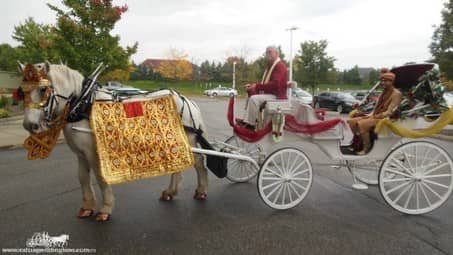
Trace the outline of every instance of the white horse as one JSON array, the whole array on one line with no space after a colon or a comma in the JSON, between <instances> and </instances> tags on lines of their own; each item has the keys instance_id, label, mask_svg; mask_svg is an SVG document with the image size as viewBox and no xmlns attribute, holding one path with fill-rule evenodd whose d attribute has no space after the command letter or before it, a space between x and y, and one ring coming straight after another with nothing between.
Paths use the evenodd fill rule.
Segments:
<instances>
[{"instance_id":1,"label":"white horse","mask_svg":"<svg viewBox=\"0 0 453 255\"><path fill-rule=\"evenodd\" d=\"M90 128L88 120L84 119L80 121L72 123L67 123L63 130L66 141L70 148L76 155L78 159L79 180L81 185L83 199L81 208L78 214L78 218L87 218L93 215L96 205L95 195L90 180L90 170L93 170L102 193L102 204L96 217L96 221L105 221L109 220L114 204L114 197L111 186L104 182L100 176L98 157L96 151L96 144L92 134L82 132L74 130L73 127L84 128ZM39 72L45 74L51 83L55 94L62 96L56 98L57 103L55 106L52 117L59 116L62 112L67 101L64 97L68 97L72 94L76 96L80 94L84 77L78 72L64 65L56 65L47 63L34 64L33 67ZM192 126L194 122L196 127L206 131L199 108L195 103L183 96L174 94L173 98L179 111L183 110L182 119L185 125ZM43 108L27 108L26 105L23 124L24 128L30 132L36 134L44 131L49 128L45 119ZM202 155L194 154L195 162L194 166L197 172L198 181L198 185L195 191L194 199L201 200L206 199L208 186L207 171L203 163L203 159ZM178 187L182 178L180 173L171 174L171 179L168 188L163 191L160 199L166 201L172 200L174 196L178 193ZM44 94L37 88L30 92L30 98L33 103L40 103ZM194 147L197 143L195 134L187 132L190 144ZM24 72L24 66L19 63L19 71Z\"/></svg>"}]
</instances>

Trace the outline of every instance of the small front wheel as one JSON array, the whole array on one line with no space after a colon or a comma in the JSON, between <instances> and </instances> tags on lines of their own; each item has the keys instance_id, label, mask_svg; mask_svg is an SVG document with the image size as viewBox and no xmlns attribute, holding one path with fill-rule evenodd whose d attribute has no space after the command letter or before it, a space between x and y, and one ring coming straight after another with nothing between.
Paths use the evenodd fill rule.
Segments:
<instances>
[{"instance_id":1,"label":"small front wheel","mask_svg":"<svg viewBox=\"0 0 453 255\"><path fill-rule=\"evenodd\" d=\"M291 208L299 204L307 195L312 185L313 176L311 163L306 155L300 150L293 148L282 148L272 153L264 162L258 174L258 179L257 184L259 194L264 203L274 209L283 210Z\"/></svg>"}]
</instances>

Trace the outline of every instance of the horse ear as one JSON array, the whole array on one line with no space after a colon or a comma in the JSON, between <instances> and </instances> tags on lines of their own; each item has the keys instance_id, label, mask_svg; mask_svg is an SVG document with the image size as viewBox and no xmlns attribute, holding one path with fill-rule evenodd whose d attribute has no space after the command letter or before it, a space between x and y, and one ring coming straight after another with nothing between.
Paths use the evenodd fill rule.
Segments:
<instances>
[{"instance_id":1,"label":"horse ear","mask_svg":"<svg viewBox=\"0 0 453 255\"><path fill-rule=\"evenodd\" d=\"M44 66L46 74L47 73L50 71L50 65L51 65L49 61L45 61Z\"/></svg>"},{"instance_id":2,"label":"horse ear","mask_svg":"<svg viewBox=\"0 0 453 255\"><path fill-rule=\"evenodd\" d=\"M19 61L17 61L18 65L17 67L19 72L19 73L23 73L24 67L24 65Z\"/></svg>"}]
</instances>

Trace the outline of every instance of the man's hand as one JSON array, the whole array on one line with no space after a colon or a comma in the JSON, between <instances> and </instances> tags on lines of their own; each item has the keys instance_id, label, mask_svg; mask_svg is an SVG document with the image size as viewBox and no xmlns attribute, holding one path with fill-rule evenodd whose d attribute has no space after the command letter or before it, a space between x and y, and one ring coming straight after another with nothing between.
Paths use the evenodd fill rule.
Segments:
<instances>
[{"instance_id":1,"label":"man's hand","mask_svg":"<svg viewBox=\"0 0 453 255\"><path fill-rule=\"evenodd\" d=\"M251 84L247 84L244 86L247 91L255 89L256 85L257 84L253 83Z\"/></svg>"}]
</instances>

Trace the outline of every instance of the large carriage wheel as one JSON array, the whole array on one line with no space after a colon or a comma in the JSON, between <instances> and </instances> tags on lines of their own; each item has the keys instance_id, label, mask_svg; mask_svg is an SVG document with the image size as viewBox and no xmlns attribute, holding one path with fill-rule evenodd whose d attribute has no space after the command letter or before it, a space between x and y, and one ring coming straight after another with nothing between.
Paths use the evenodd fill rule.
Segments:
<instances>
[{"instance_id":1,"label":"large carriage wheel","mask_svg":"<svg viewBox=\"0 0 453 255\"><path fill-rule=\"evenodd\" d=\"M439 207L449 198L453 188L453 162L447 152L439 146L427 141L413 141L401 145L397 147L389 153L383 163L379 172L379 185L381 194L386 202L395 209L403 213L416 215L430 212Z\"/></svg>"},{"instance_id":2,"label":"large carriage wheel","mask_svg":"<svg viewBox=\"0 0 453 255\"><path fill-rule=\"evenodd\" d=\"M251 162L229 158L227 166L228 170L226 178L233 182L246 182L255 177L259 170ZM242 155L249 156L253 158L257 162L259 161L260 153L261 151L258 144L250 143L245 142L236 136L232 136L225 141L225 143L232 145L240 149L238 152Z\"/></svg>"},{"instance_id":3,"label":"large carriage wheel","mask_svg":"<svg viewBox=\"0 0 453 255\"><path fill-rule=\"evenodd\" d=\"M267 205L275 209L282 210L292 208L301 202L308 193L312 183L313 176L311 163L306 155L299 150L292 148L283 148L274 152L266 158L258 174L258 179L257 184L260 197Z\"/></svg>"}]
</instances>

